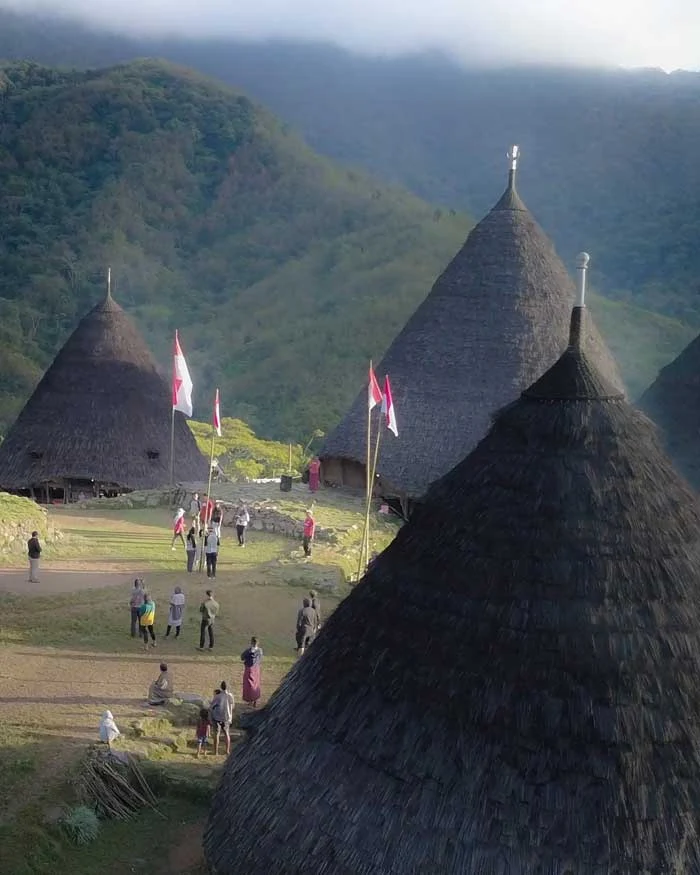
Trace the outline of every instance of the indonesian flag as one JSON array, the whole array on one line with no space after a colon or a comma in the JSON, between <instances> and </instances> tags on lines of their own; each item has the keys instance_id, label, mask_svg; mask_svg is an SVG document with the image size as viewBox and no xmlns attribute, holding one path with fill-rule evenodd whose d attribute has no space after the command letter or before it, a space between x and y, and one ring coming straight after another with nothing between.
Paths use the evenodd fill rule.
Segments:
<instances>
[{"instance_id":1,"label":"indonesian flag","mask_svg":"<svg viewBox=\"0 0 700 875\"><path fill-rule=\"evenodd\" d=\"M388 374L385 378L384 390L382 398L382 405L381 409L384 414L387 428L398 438L398 431L395 410L393 402Z\"/></svg>"},{"instance_id":2,"label":"indonesian flag","mask_svg":"<svg viewBox=\"0 0 700 875\"><path fill-rule=\"evenodd\" d=\"M192 393L193 385L184 356L180 347L178 331L176 330L175 334L174 349L172 393L172 405L174 410L179 410L187 416L191 418L193 412L192 401Z\"/></svg>"},{"instance_id":3,"label":"indonesian flag","mask_svg":"<svg viewBox=\"0 0 700 875\"><path fill-rule=\"evenodd\" d=\"M371 411L376 406L382 402L382 393L373 368L370 361L369 371L368 394L368 410Z\"/></svg>"},{"instance_id":4,"label":"indonesian flag","mask_svg":"<svg viewBox=\"0 0 700 875\"><path fill-rule=\"evenodd\" d=\"M214 407L213 420L213 425L216 432L217 436L222 437L221 425L220 410L220 406L219 389L217 388L216 390Z\"/></svg>"}]
</instances>

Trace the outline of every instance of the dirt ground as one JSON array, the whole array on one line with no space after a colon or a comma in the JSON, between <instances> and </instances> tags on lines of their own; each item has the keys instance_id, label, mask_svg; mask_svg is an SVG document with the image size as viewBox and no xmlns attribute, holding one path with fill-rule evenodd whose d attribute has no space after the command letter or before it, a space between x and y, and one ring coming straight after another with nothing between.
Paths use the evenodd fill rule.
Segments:
<instances>
[{"instance_id":1,"label":"dirt ground","mask_svg":"<svg viewBox=\"0 0 700 875\"><path fill-rule=\"evenodd\" d=\"M37 595L50 595L63 594L88 589L104 588L118 584L127 584L132 576L130 569L121 570L118 566L113 566L106 570L95 571L84 567L85 563L64 563L58 568L42 568L39 583L28 583L26 570L8 569L0 569L0 592L5 592L28 596Z\"/></svg>"}]
</instances>

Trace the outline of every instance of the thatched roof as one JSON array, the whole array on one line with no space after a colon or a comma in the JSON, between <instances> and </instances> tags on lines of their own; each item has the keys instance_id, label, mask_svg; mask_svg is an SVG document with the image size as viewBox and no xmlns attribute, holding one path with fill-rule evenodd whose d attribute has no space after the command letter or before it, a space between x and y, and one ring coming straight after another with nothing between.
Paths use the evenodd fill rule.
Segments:
<instances>
[{"instance_id":1,"label":"thatched roof","mask_svg":"<svg viewBox=\"0 0 700 875\"><path fill-rule=\"evenodd\" d=\"M154 488L168 484L170 460L171 393L134 323L109 295L83 318L43 377L0 446L0 488L23 489L50 481L91 480L128 489ZM181 413L175 413L175 479L188 481L207 478L208 468Z\"/></svg>"},{"instance_id":2,"label":"thatched roof","mask_svg":"<svg viewBox=\"0 0 700 875\"><path fill-rule=\"evenodd\" d=\"M491 212L472 230L463 246L389 348L376 370L380 378L389 373L401 437L383 440L378 467L385 492L419 497L431 482L452 468L486 434L493 412L516 398L518 393L557 359L574 300L574 285L551 243L518 196L511 173L508 188ZM327 439L321 452L321 459L349 459L363 464L366 457L366 389L362 389L345 417ZM588 342L602 370L616 385L622 385L615 363L594 326L590 327Z\"/></svg>"},{"instance_id":3,"label":"thatched roof","mask_svg":"<svg viewBox=\"0 0 700 875\"><path fill-rule=\"evenodd\" d=\"M262 712L248 738L233 752L214 798L205 839L205 853L215 875L319 873L325 875L584 875L700 872L700 516L694 496L661 451L651 422L628 404L575 344L517 400L498 414L489 433L466 459L433 485L407 525L331 617Z\"/></svg>"},{"instance_id":4,"label":"thatched roof","mask_svg":"<svg viewBox=\"0 0 700 875\"><path fill-rule=\"evenodd\" d=\"M657 378L640 398L639 405L660 427L666 450L678 468L695 488L700 490L700 335L687 346L673 362L661 370Z\"/></svg>"}]
</instances>

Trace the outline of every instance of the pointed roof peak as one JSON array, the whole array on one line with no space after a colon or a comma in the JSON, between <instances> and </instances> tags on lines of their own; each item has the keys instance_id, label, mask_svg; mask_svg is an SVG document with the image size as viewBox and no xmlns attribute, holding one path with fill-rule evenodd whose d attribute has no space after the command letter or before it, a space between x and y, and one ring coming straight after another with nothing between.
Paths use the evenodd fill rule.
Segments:
<instances>
[{"instance_id":1,"label":"pointed roof peak","mask_svg":"<svg viewBox=\"0 0 700 875\"><path fill-rule=\"evenodd\" d=\"M509 161L509 168L508 181L506 189L502 196L490 212L503 211L527 211L526 206L519 196L516 189L516 178L518 161L520 156L520 151L519 146L513 145L507 154Z\"/></svg>"}]
</instances>

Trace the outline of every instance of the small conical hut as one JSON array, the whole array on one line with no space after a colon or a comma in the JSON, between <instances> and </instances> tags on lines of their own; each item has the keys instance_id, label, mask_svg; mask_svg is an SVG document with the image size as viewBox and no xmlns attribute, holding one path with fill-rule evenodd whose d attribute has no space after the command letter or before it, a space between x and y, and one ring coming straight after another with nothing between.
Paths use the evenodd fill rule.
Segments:
<instances>
[{"instance_id":1,"label":"small conical hut","mask_svg":"<svg viewBox=\"0 0 700 875\"><path fill-rule=\"evenodd\" d=\"M640 398L639 405L660 427L666 451L679 469L696 490L700 490L700 335L681 352L674 361L660 371L656 379Z\"/></svg>"},{"instance_id":2,"label":"small conical hut","mask_svg":"<svg viewBox=\"0 0 700 875\"><path fill-rule=\"evenodd\" d=\"M68 501L83 492L87 495L162 487L169 484L172 403L171 393L145 343L131 319L109 294L83 318L49 367L0 446L0 489L28 493L42 500L61 498ZM183 414L176 412L174 434L174 481L207 480L208 464L198 449Z\"/></svg>"},{"instance_id":3,"label":"small conical hut","mask_svg":"<svg viewBox=\"0 0 700 875\"><path fill-rule=\"evenodd\" d=\"M628 404L579 344L580 307L572 320L572 344L549 370L497 416L488 434L467 458L432 486L396 539L331 617L233 753L214 798L205 837L206 857L214 875L325 873L329 875L544 875L700 873L700 514L692 493L661 451L652 423Z\"/></svg>"},{"instance_id":4,"label":"small conical hut","mask_svg":"<svg viewBox=\"0 0 700 875\"><path fill-rule=\"evenodd\" d=\"M574 285L550 241L517 194L515 184L517 150L515 146L506 191L486 217L473 228L466 241L391 345L376 370L380 380L389 373L400 430L400 438L383 440L377 469L381 494L393 498L415 498L466 455L486 433L493 411L508 403L558 358L574 300ZM367 392L363 389L321 450L323 480L329 484L364 488L367 433ZM616 365L595 327L590 324L587 342L605 376L617 386L622 386Z\"/></svg>"}]
</instances>

